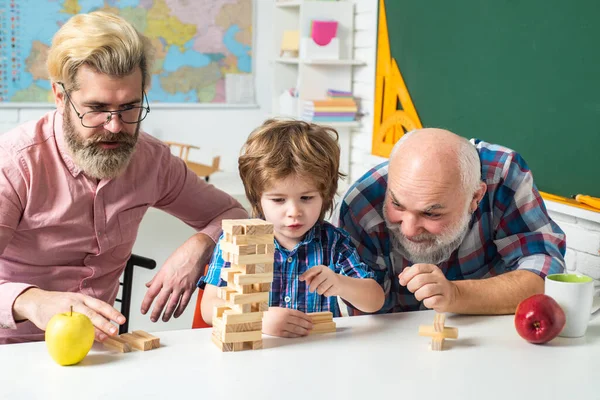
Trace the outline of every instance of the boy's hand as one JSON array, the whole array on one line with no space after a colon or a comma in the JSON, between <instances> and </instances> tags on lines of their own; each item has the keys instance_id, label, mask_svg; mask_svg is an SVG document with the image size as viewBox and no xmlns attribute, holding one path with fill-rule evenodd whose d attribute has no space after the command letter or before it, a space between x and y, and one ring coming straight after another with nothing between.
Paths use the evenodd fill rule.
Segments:
<instances>
[{"instance_id":1,"label":"boy's hand","mask_svg":"<svg viewBox=\"0 0 600 400\"><path fill-rule=\"evenodd\" d=\"M312 329L312 322L310 317L306 314L300 311L292 309L277 307L270 307L268 311L264 313L263 319L262 332L268 335L290 338L302 337L309 334L309 330Z\"/></svg>"},{"instance_id":2,"label":"boy's hand","mask_svg":"<svg viewBox=\"0 0 600 400\"><path fill-rule=\"evenodd\" d=\"M306 281L309 287L310 292L316 292L321 295L329 297L332 296L341 296L341 282L340 275L328 267L323 265L319 265L311 268L304 273L299 278L300 281Z\"/></svg>"}]
</instances>

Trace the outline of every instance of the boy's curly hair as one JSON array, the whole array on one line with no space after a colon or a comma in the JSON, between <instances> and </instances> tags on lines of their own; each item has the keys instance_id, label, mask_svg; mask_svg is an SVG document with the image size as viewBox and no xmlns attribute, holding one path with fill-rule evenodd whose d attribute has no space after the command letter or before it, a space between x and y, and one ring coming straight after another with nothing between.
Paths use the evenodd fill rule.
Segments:
<instances>
[{"instance_id":1,"label":"boy's curly hair","mask_svg":"<svg viewBox=\"0 0 600 400\"><path fill-rule=\"evenodd\" d=\"M302 178L311 180L315 184L323 199L323 204L320 217L321 221L327 212L331 212L333 208L333 200L337 190L339 178L344 176L339 170L340 149L338 143L338 133L332 128L297 120L283 120L269 119L251 133L242 149L238 163L240 175L244 185L247 197L251 205L254 217L262 217L261 196L273 181L284 179L291 175L296 175Z\"/></svg>"}]
</instances>

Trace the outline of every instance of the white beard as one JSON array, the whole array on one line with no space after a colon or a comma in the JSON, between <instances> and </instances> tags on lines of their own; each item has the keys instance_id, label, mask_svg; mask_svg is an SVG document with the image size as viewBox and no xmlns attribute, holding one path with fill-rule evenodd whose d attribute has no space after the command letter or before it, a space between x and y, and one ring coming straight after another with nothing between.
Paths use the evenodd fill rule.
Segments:
<instances>
[{"instance_id":1,"label":"white beard","mask_svg":"<svg viewBox=\"0 0 600 400\"><path fill-rule=\"evenodd\" d=\"M390 233L391 244L392 250L400 254L402 257L415 263L438 264L448 260L454 251L458 248L465 238L469 230L469 225L472 215L467 209L461 219L453 226L448 227L440 235L434 235L430 233L424 233L411 239L422 242L418 243L408 240L401 230L401 224L392 223L387 220L386 206L384 204L384 216L386 225Z\"/></svg>"}]
</instances>

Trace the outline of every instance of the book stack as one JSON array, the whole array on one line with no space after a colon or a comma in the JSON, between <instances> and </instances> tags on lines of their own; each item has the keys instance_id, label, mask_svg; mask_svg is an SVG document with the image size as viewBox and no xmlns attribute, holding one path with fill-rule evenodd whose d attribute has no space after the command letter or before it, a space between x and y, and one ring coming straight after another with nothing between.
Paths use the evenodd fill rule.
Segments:
<instances>
[{"instance_id":1,"label":"book stack","mask_svg":"<svg viewBox=\"0 0 600 400\"><path fill-rule=\"evenodd\" d=\"M304 102L302 115L301 118L306 121L319 123L336 122L350 122L355 120L358 109L357 104L351 92L340 91L329 89L325 100L309 100Z\"/></svg>"}]
</instances>

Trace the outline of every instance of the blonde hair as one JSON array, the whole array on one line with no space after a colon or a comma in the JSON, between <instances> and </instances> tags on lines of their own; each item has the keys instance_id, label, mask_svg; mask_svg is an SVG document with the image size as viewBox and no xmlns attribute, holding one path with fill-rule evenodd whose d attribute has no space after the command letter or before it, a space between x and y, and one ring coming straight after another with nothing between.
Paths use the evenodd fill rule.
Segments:
<instances>
[{"instance_id":1,"label":"blonde hair","mask_svg":"<svg viewBox=\"0 0 600 400\"><path fill-rule=\"evenodd\" d=\"M305 179L309 179L314 183L322 197L323 203L320 220L324 218L326 212L330 212L333 208L333 200L337 190L338 179L344 176L339 170L340 149L338 143L338 135L335 129L301 121L269 119L251 133L242 149L238 163L240 175L244 185L247 197L252 207L253 215L258 218L263 216L260 200L262 195L272 182L295 175Z\"/></svg>"},{"instance_id":2,"label":"blonde hair","mask_svg":"<svg viewBox=\"0 0 600 400\"><path fill-rule=\"evenodd\" d=\"M154 50L149 39L140 33L128 22L122 18L107 12L97 11L87 14L79 14L74 16L65 23L54 36L47 60L47 66L50 78L54 82L61 82L70 89L77 90L76 74L80 66L85 65L100 73L115 77L122 77L133 73L138 66L142 73L142 90L145 90L150 81L150 69L152 62Z\"/></svg>"}]
</instances>

